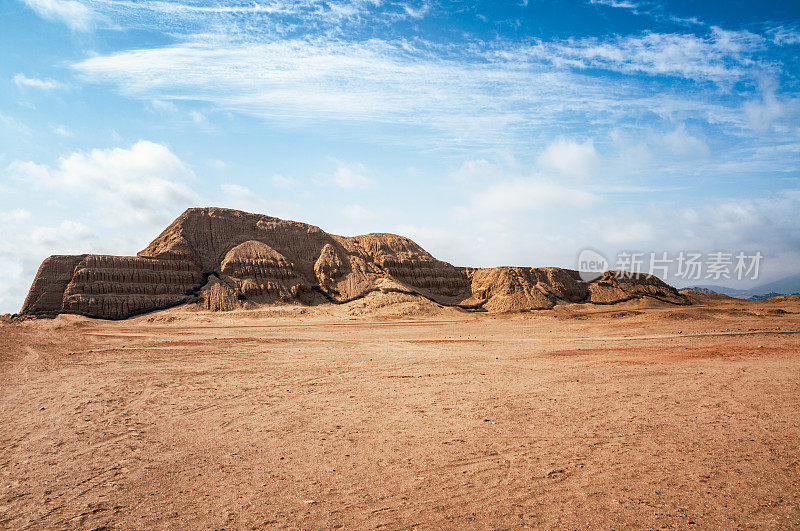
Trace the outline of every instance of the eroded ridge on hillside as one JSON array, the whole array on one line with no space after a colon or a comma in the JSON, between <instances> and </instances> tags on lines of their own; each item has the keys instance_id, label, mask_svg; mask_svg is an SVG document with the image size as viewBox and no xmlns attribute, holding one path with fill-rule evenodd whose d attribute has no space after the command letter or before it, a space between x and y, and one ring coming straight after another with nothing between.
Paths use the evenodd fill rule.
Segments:
<instances>
[{"instance_id":1,"label":"eroded ridge on hillside","mask_svg":"<svg viewBox=\"0 0 800 531\"><path fill-rule=\"evenodd\" d=\"M58 255L47 258L40 267L21 311L22 315L50 315L72 313L105 318L120 318L190 302L209 310L227 310L279 303L323 304L348 302L376 291L409 293L425 297L439 304L493 312L547 309L560 302L607 304L647 297L679 305L690 304L687 298L655 276L642 275L635 278L620 278L611 271L588 283L575 271L558 268L500 267L480 269L454 266L433 257L410 239L392 234L376 233L353 237L334 236L313 225L222 208L191 208L182 214L136 257L93 255Z\"/></svg>"}]
</instances>

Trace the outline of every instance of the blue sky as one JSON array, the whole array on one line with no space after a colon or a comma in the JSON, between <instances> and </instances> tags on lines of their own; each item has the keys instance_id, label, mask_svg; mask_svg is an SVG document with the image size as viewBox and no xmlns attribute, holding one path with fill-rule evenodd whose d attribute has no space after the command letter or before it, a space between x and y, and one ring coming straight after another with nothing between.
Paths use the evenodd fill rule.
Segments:
<instances>
[{"instance_id":1,"label":"blue sky","mask_svg":"<svg viewBox=\"0 0 800 531\"><path fill-rule=\"evenodd\" d=\"M578 251L589 246L613 257L619 250L762 252L762 280L771 280L800 270L800 84L800 4L793 2L673 2L624 0L478 2L419 0L271 0L232 2L196 0L6 0L0 3L0 230L0 312L17 312L40 261L49 254L90 252L134 255L187 206L224 206L310 222L334 233L393 232L410 236L437 257L459 265L554 265L574 268Z\"/></svg>"}]
</instances>

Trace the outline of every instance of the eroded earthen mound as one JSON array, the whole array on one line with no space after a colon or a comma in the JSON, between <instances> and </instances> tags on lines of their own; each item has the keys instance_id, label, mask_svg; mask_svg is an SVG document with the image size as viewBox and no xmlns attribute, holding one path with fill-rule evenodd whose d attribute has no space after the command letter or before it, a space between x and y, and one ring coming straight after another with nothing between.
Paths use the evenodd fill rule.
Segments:
<instances>
[{"instance_id":1,"label":"eroded earthen mound","mask_svg":"<svg viewBox=\"0 0 800 531\"><path fill-rule=\"evenodd\" d=\"M69 313L108 318L119 318L192 301L207 310L227 310L279 302L310 304L348 302L376 291L414 294L443 305L498 312L552 308L558 301L606 304L647 297L675 304L689 304L688 299L656 277L644 275L634 278L619 278L612 271L591 282L582 281L577 271L554 268L503 267L480 269L457 267L434 258L410 239L391 234L370 234L351 238L329 234L312 225L222 208L195 208L187 210L135 258L95 255L51 256L42 263L21 311L26 315L49 315Z\"/></svg>"}]
</instances>

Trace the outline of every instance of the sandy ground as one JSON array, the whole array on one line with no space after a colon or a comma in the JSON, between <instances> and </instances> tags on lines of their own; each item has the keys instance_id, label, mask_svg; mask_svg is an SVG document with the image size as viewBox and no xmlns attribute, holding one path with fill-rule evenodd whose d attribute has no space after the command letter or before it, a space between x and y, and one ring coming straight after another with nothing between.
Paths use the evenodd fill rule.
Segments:
<instances>
[{"instance_id":1,"label":"sandy ground","mask_svg":"<svg viewBox=\"0 0 800 531\"><path fill-rule=\"evenodd\" d=\"M705 300L695 307L636 304L608 307L574 306L533 313L495 316L464 313L397 296L388 302L368 299L340 307L296 308L213 314L176 309L115 323L72 316L0 325L0 528L260 528L268 525L303 528L518 527L800 527L800 302L752 303Z\"/></svg>"}]
</instances>

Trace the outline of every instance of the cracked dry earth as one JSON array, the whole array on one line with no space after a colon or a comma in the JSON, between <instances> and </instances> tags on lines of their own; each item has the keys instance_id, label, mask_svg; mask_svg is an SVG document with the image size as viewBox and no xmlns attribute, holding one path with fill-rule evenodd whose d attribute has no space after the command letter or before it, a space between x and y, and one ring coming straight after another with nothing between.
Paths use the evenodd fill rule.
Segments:
<instances>
[{"instance_id":1,"label":"cracked dry earth","mask_svg":"<svg viewBox=\"0 0 800 531\"><path fill-rule=\"evenodd\" d=\"M285 308L253 312L207 313L176 309L117 322L70 316L0 325L0 528L260 528L269 526L310 528L509 527L800 527L800 306L796 303L711 303L689 307L572 307L525 314L490 316L447 310L421 316L373 314L352 306L323 309Z\"/></svg>"}]
</instances>

